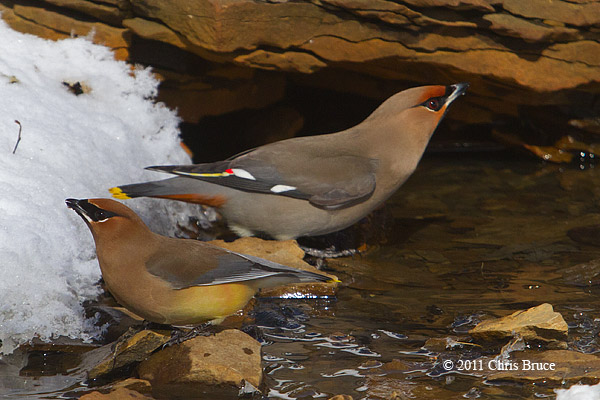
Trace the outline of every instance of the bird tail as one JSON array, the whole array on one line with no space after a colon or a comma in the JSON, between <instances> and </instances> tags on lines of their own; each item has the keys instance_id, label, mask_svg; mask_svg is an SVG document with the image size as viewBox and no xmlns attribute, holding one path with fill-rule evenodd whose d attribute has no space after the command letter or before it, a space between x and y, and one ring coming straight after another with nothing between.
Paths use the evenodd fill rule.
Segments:
<instances>
[{"instance_id":1,"label":"bird tail","mask_svg":"<svg viewBox=\"0 0 600 400\"><path fill-rule=\"evenodd\" d=\"M272 273L271 277L275 279L285 279L284 284L295 282L324 282L331 283L335 282L339 283L342 282L333 277L314 272L308 271L301 269L287 266L268 260L258 257L246 254L234 253L252 262L260 269Z\"/></svg>"},{"instance_id":2,"label":"bird tail","mask_svg":"<svg viewBox=\"0 0 600 400\"><path fill-rule=\"evenodd\" d=\"M300 282L321 282L332 283L334 282L338 283L342 282L335 278L317 273L315 273L308 271L300 271L296 273L295 272L294 277Z\"/></svg>"},{"instance_id":3,"label":"bird tail","mask_svg":"<svg viewBox=\"0 0 600 400\"><path fill-rule=\"evenodd\" d=\"M153 182L146 182L148 183L132 184L114 187L110 188L109 191L112 195L115 198L123 200L128 199L140 197L151 197L156 196L159 188L160 187Z\"/></svg>"},{"instance_id":4,"label":"bird tail","mask_svg":"<svg viewBox=\"0 0 600 400\"><path fill-rule=\"evenodd\" d=\"M134 184L123 185L111 188L109 190L113 197L122 200L140 197L149 197L170 199L216 207L221 207L226 201L226 197L219 191L220 187L197 180L186 179L178 177L168 179Z\"/></svg>"}]
</instances>

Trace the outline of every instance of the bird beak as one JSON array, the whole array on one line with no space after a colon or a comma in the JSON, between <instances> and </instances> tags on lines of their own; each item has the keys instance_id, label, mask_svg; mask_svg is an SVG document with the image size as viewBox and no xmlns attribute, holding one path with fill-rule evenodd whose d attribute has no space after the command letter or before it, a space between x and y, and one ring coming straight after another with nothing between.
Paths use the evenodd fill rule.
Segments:
<instances>
[{"instance_id":1,"label":"bird beak","mask_svg":"<svg viewBox=\"0 0 600 400\"><path fill-rule=\"evenodd\" d=\"M83 218L86 223L90 223L93 221L86 211L86 209L90 209L91 205L86 199L79 200L70 198L65 200L67 207L75 211L79 216Z\"/></svg>"},{"instance_id":2,"label":"bird beak","mask_svg":"<svg viewBox=\"0 0 600 400\"><path fill-rule=\"evenodd\" d=\"M450 93L447 98L446 103L447 107L449 105L456 99L460 96L465 94L466 90L469 86L469 83L465 82L462 83L459 83L451 85L450 85L446 88L448 88L447 93L450 92Z\"/></svg>"}]
</instances>

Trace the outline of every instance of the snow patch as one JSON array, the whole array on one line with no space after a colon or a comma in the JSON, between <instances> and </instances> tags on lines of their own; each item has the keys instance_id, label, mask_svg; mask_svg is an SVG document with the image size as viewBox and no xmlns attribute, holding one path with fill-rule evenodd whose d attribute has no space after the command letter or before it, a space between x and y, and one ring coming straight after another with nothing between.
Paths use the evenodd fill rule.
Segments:
<instances>
[{"instance_id":1,"label":"snow patch","mask_svg":"<svg viewBox=\"0 0 600 400\"><path fill-rule=\"evenodd\" d=\"M0 21L0 330L1 353L10 353L19 345L35 337L46 340L62 335L89 341L100 333L84 316L81 302L95 297L101 290L96 284L100 277L92 237L86 225L64 202L67 197L82 198L109 197L108 188L122 184L161 179L162 175L142 170L147 165L190 163L190 159L180 146L177 115L162 104L153 103L159 85L149 69L132 69L127 63L115 61L110 49L81 38L53 42L13 31ZM174 235L176 223L195 211L193 206L167 201L137 199L126 202L158 233ZM63 82L84 84L91 91L76 96ZM22 138L13 155L19 129L16 119L22 126Z\"/></svg>"}]
</instances>

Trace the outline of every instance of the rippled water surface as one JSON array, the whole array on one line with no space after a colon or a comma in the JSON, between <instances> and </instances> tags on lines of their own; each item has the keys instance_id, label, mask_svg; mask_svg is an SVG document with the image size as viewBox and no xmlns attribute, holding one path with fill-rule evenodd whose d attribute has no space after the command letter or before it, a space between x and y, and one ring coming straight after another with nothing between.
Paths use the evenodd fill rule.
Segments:
<instances>
[{"instance_id":1,"label":"rippled water surface","mask_svg":"<svg viewBox=\"0 0 600 400\"><path fill-rule=\"evenodd\" d=\"M514 160L498 154L476 156L467 155L429 156L422 161L417 171L387 205L386 242L372 245L364 255L334 260L328 267L344 281L336 299L286 300L260 299L255 311L264 338L263 361L269 397L289 399L327 398L336 394L348 394L355 398L392 398L447 399L463 398L510 399L554 397L553 390L561 383L508 381L491 383L477 375L444 370L439 353L422 348L427 340L453 338L460 341L479 320L492 316L499 316L547 302L564 317L570 327L569 348L590 353L598 351L600 293L595 276L584 276L579 268L569 271L565 269L600 258L600 237L580 228L600 224L598 172L592 168L581 171L577 166L559 167L534 160ZM39 378L29 356L18 363L7 361L0 378L16 387L9 390L5 383L3 392L7 398L18 393L33 398L65 396L67 386L77 387L81 378L68 373L70 365L61 370L64 377L52 371ZM475 358L492 350L463 343L453 360Z\"/></svg>"},{"instance_id":2,"label":"rippled water surface","mask_svg":"<svg viewBox=\"0 0 600 400\"><path fill-rule=\"evenodd\" d=\"M491 383L480 377L444 370L437 355L421 349L428 339L462 336L482 318L504 315L548 301L570 324L569 347L587 352L598 352L597 336L600 300L597 286L586 286L586 276L565 269L600 257L600 247L581 243L577 228L600 223L598 177L594 169L580 170L578 166L560 168L533 160L517 161L496 156L454 156L450 157L429 157L423 160L418 170L387 205L394 220L387 243L372 247L365 255L338 260L330 265L346 285L334 303L314 303L320 315L309 320L303 330L284 332L270 337L274 344L263 347L272 394L284 398L309 398L343 393L358 398L387 398L393 395L435 399L474 398L504 399L554 396L553 388L561 386L538 381L534 384L517 382ZM469 359L468 344L457 356ZM566 235L570 230L577 242ZM594 240L600 246L600 235Z\"/></svg>"}]
</instances>

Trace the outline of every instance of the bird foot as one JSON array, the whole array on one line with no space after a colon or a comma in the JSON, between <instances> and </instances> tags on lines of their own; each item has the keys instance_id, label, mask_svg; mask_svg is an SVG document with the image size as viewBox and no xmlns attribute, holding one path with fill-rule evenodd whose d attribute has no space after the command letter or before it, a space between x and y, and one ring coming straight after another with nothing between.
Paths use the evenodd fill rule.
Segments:
<instances>
[{"instance_id":1,"label":"bird foot","mask_svg":"<svg viewBox=\"0 0 600 400\"><path fill-rule=\"evenodd\" d=\"M187 329L184 327L173 327L171 338L168 342L163 345L163 348L179 344L198 336L210 336L211 332L207 331L212 324L209 322L192 327L191 329Z\"/></svg>"},{"instance_id":2,"label":"bird foot","mask_svg":"<svg viewBox=\"0 0 600 400\"><path fill-rule=\"evenodd\" d=\"M360 252L358 249L351 249L337 250L333 245L325 249L319 249L303 246L299 246L307 255L312 256L318 258L336 258L343 257L352 256Z\"/></svg>"}]
</instances>

